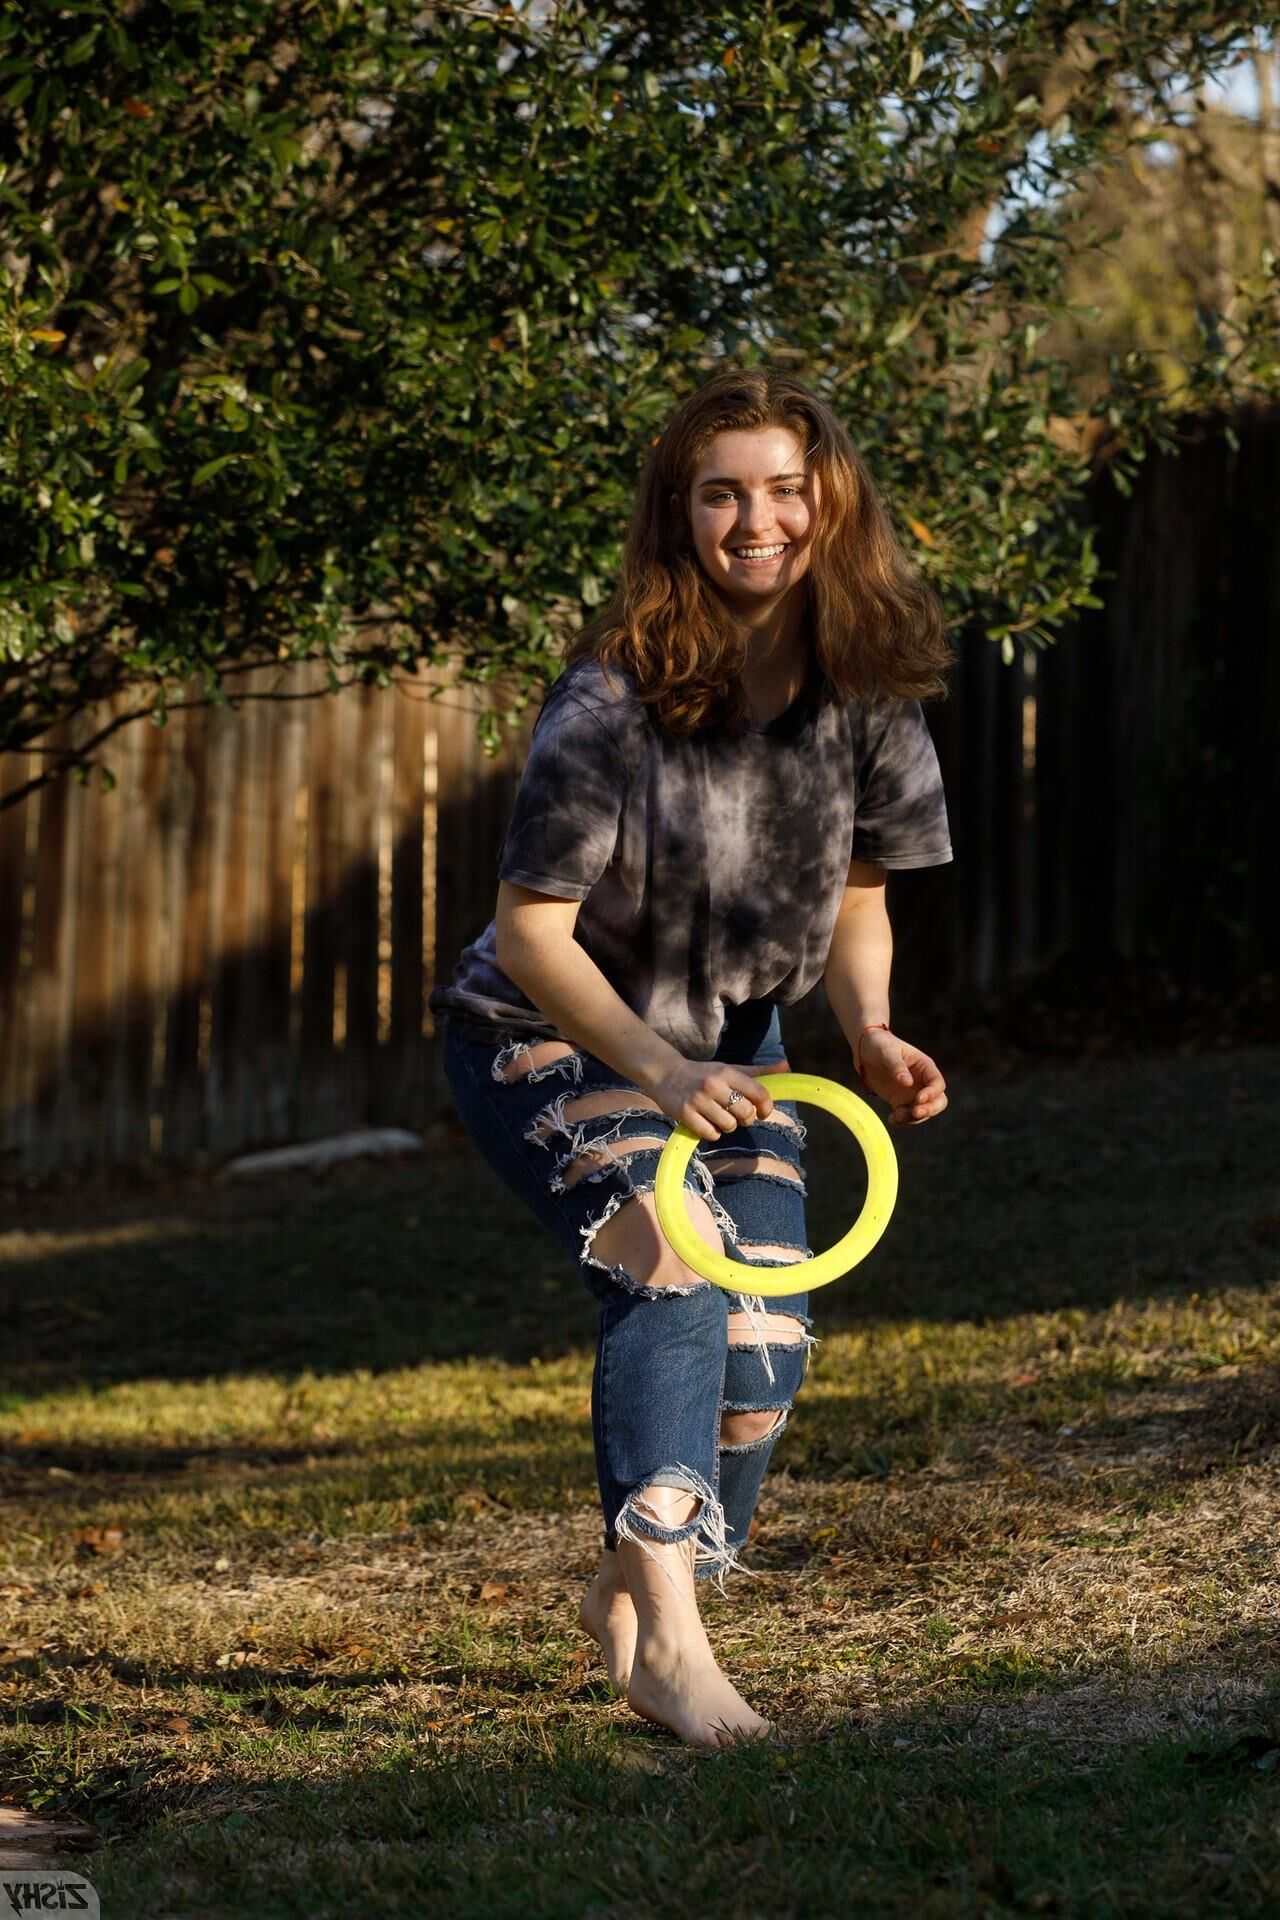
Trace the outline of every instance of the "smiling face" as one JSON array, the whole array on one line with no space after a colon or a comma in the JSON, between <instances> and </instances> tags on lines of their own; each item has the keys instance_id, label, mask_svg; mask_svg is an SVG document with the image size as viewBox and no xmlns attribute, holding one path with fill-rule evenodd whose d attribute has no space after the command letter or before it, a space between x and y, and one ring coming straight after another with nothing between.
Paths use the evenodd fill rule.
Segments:
<instances>
[{"instance_id":1,"label":"smiling face","mask_svg":"<svg viewBox=\"0 0 1280 1920\"><path fill-rule=\"evenodd\" d=\"M806 475L803 443L792 430L778 426L754 430L725 431L717 435L698 462L690 487L688 507L696 556L713 586L737 612L754 613L775 602L801 579L808 569L816 502L816 479Z\"/></svg>"}]
</instances>

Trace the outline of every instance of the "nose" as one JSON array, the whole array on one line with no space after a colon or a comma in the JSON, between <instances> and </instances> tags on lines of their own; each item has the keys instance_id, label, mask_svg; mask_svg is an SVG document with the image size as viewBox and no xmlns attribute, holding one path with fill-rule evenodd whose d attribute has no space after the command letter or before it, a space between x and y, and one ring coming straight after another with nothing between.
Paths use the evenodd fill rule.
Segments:
<instances>
[{"instance_id":1,"label":"nose","mask_svg":"<svg viewBox=\"0 0 1280 1920\"><path fill-rule=\"evenodd\" d=\"M767 496L746 495L742 501L735 530L736 544L744 544L750 540L758 540L774 531L773 512Z\"/></svg>"}]
</instances>

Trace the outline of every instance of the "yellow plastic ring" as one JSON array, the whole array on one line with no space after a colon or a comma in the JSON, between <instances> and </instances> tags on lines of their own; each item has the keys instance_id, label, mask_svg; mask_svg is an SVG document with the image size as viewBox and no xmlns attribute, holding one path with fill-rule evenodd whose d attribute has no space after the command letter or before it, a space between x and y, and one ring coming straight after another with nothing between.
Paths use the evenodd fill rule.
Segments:
<instances>
[{"instance_id":1,"label":"yellow plastic ring","mask_svg":"<svg viewBox=\"0 0 1280 1920\"><path fill-rule=\"evenodd\" d=\"M781 1266L753 1267L713 1250L694 1229L685 1201L684 1175L696 1147L713 1145L686 1127L678 1126L668 1139L658 1165L655 1190L657 1216L665 1236L683 1262L702 1277L727 1290L769 1297L808 1291L836 1280L867 1256L885 1232L896 1200L899 1177L896 1156L887 1128L865 1101L843 1085L821 1077L794 1072L758 1073L775 1098L815 1105L831 1113L848 1127L861 1146L867 1165L868 1184L864 1206L850 1230L828 1250L804 1261Z\"/></svg>"}]
</instances>

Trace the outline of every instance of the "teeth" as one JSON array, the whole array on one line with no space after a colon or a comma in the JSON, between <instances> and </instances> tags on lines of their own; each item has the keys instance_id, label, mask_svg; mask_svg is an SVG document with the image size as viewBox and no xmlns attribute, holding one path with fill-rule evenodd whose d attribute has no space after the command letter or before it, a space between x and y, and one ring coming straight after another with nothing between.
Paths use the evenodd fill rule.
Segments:
<instances>
[{"instance_id":1,"label":"teeth","mask_svg":"<svg viewBox=\"0 0 1280 1920\"><path fill-rule=\"evenodd\" d=\"M753 558L773 557L785 551L787 542L777 546L757 548L741 548L732 550L736 557Z\"/></svg>"}]
</instances>

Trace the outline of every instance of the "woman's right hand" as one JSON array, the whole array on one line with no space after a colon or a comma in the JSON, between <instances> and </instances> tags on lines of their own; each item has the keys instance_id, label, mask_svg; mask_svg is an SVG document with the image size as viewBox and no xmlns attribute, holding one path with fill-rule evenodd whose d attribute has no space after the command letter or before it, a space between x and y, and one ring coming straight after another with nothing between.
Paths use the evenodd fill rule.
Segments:
<instances>
[{"instance_id":1,"label":"woman's right hand","mask_svg":"<svg viewBox=\"0 0 1280 1920\"><path fill-rule=\"evenodd\" d=\"M703 1140L716 1140L724 1133L769 1116L774 1103L767 1086L749 1068L718 1061L697 1061L681 1057L657 1080L645 1088L667 1116L697 1134ZM745 1097L731 1107L726 1103L735 1088Z\"/></svg>"}]
</instances>

